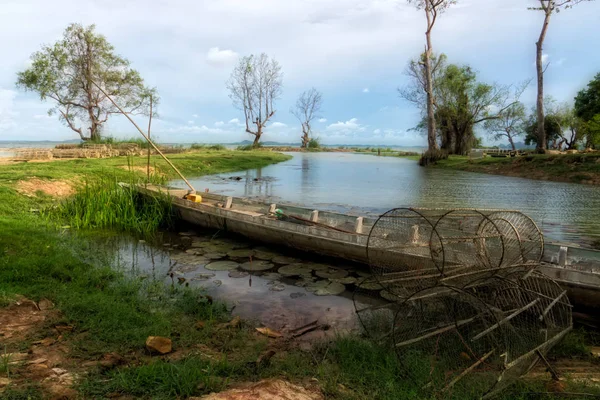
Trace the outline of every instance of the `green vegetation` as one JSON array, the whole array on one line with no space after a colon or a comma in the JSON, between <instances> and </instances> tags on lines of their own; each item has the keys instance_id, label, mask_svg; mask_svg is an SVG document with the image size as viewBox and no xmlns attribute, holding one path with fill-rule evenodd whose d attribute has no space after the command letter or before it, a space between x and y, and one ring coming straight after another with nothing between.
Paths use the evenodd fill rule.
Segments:
<instances>
[{"instance_id":1,"label":"green vegetation","mask_svg":"<svg viewBox=\"0 0 600 400\"><path fill-rule=\"evenodd\" d=\"M223 151L228 149L223 145L221 144L201 144L193 143L195 144L191 144L190 149L193 150L212 150Z\"/></svg>"},{"instance_id":2,"label":"green vegetation","mask_svg":"<svg viewBox=\"0 0 600 400\"><path fill-rule=\"evenodd\" d=\"M236 148L236 150L241 151L249 151L262 149L264 147L262 143L260 142L256 142L258 143L243 145L241 145Z\"/></svg>"},{"instance_id":3,"label":"green vegetation","mask_svg":"<svg viewBox=\"0 0 600 400\"><path fill-rule=\"evenodd\" d=\"M117 108L101 94L100 90L95 84L102 85L104 90L119 100L120 106L126 112L150 114L152 103L155 111L158 100L157 90L146 87L138 71L131 68L128 60L116 54L113 47L104 36L96 33L94 24L86 27L79 24L71 24L66 28L62 39L50 46L43 46L41 50L32 54L30 67L18 74L17 85L27 90L39 93L40 99L56 102L49 112L58 115L61 122L79 135L82 140L100 140L102 130L110 115L118 112ZM78 121L86 122L84 126L78 125Z\"/></svg>"},{"instance_id":4,"label":"green vegetation","mask_svg":"<svg viewBox=\"0 0 600 400\"><path fill-rule=\"evenodd\" d=\"M321 149L322 148L320 138L318 138L312 137L308 142L307 147L309 151L317 151Z\"/></svg>"},{"instance_id":5,"label":"green vegetation","mask_svg":"<svg viewBox=\"0 0 600 400\"><path fill-rule=\"evenodd\" d=\"M548 180L567 182L600 184L600 153L589 153L587 154L567 154L561 155L535 154L517 157L488 157L477 159L471 159L466 156L451 156L445 160L440 160L435 164L435 168L443 168L521 177L533 179Z\"/></svg>"}]
</instances>

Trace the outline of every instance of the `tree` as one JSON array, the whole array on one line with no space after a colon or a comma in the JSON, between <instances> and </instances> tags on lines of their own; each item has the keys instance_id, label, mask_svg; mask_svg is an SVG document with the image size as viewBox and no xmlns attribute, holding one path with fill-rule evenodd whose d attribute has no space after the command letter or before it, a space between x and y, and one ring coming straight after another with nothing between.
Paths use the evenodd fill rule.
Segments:
<instances>
[{"instance_id":1,"label":"tree","mask_svg":"<svg viewBox=\"0 0 600 400\"><path fill-rule=\"evenodd\" d=\"M126 113L148 115L151 97L155 105L158 101L157 90L146 87L138 71L131 68L129 61L114 53L114 47L101 35L96 33L94 25L84 27L78 24L71 24L64 32L63 39L50 46L46 46L31 56L32 64L27 70L18 73L17 86L40 94L41 101L49 99L55 102L55 106L49 110L49 114L59 113L59 119L72 130L78 133L82 140L100 140L103 126L111 115L120 112L95 85L100 85L106 93L118 102Z\"/></svg>"},{"instance_id":2,"label":"tree","mask_svg":"<svg viewBox=\"0 0 600 400\"><path fill-rule=\"evenodd\" d=\"M420 109L422 116L425 120L425 124L422 128L427 128L426 123L428 106L427 85L427 79L425 65L425 53L422 53L419 59L410 60L404 72L405 75L409 77L409 85L398 89L399 96L415 105ZM438 86L440 77L447 67L447 56L443 54L438 55L432 54L430 59L432 65L431 69L434 97Z\"/></svg>"},{"instance_id":3,"label":"tree","mask_svg":"<svg viewBox=\"0 0 600 400\"><path fill-rule=\"evenodd\" d=\"M545 150L547 142L545 137L546 133L544 126L545 125L544 110L544 71L542 59L543 55L543 46L551 17L554 12L558 13L563 9L570 8L579 3L593 0L539 0L540 7L530 7L530 9L544 12L544 20L538 40L536 43L536 61L537 83L537 99L536 103L537 125L537 131L540 136L537 142L537 146L538 150Z\"/></svg>"},{"instance_id":4,"label":"tree","mask_svg":"<svg viewBox=\"0 0 600 400\"><path fill-rule=\"evenodd\" d=\"M433 53L433 49L431 39L431 33L439 14L443 13L447 8L456 3L456 0L408 0L409 4L414 4L420 10L425 10L427 23L425 52L423 61L425 73L425 91L427 99L427 113L428 149L433 150L437 149L436 123L434 106L435 100L434 94L432 64L431 61Z\"/></svg>"},{"instance_id":5,"label":"tree","mask_svg":"<svg viewBox=\"0 0 600 400\"><path fill-rule=\"evenodd\" d=\"M464 155L469 152L474 140L474 128L476 124L497 118L505 111L506 107L502 107L508 88L494 84L493 85L477 82L476 73L468 66L449 65L440 77L438 84L436 98L436 117L440 125L441 147L450 153ZM491 112L492 109L499 109L496 113Z\"/></svg>"},{"instance_id":6,"label":"tree","mask_svg":"<svg viewBox=\"0 0 600 400\"><path fill-rule=\"evenodd\" d=\"M322 106L322 94L314 88L303 92L297 100L295 106L289 110L301 123L302 128L301 147L306 149L310 140L310 135L312 131L311 126L312 121L316 118L319 118L319 113Z\"/></svg>"},{"instance_id":7,"label":"tree","mask_svg":"<svg viewBox=\"0 0 600 400\"><path fill-rule=\"evenodd\" d=\"M586 121L592 120L596 115L600 114L600 72L588 84L586 89L580 90L575 98L575 111L576 115Z\"/></svg>"},{"instance_id":8,"label":"tree","mask_svg":"<svg viewBox=\"0 0 600 400\"><path fill-rule=\"evenodd\" d=\"M523 133L523 128L526 118L526 112L525 105L519 100L522 94L528 86L529 80L520 85L516 86L510 90L510 95L506 97L502 104L503 111L497 115L497 118L487 120L484 124L485 129L491 134L495 140L507 139L513 151L516 151L515 138Z\"/></svg>"},{"instance_id":9,"label":"tree","mask_svg":"<svg viewBox=\"0 0 600 400\"><path fill-rule=\"evenodd\" d=\"M274 104L281 94L282 88L282 75L281 67L277 61L271 59L263 52L258 58L253 55L242 57L233 71L227 84L233 104L244 111L246 132L255 136L253 146L257 146L267 123L276 112Z\"/></svg>"}]
</instances>

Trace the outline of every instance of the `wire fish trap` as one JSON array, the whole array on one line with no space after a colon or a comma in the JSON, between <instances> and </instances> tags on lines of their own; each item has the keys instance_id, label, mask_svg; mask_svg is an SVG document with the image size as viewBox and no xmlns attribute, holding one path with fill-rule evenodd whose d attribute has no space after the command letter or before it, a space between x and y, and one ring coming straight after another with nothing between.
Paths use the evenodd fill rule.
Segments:
<instances>
[{"instance_id":1,"label":"wire fish trap","mask_svg":"<svg viewBox=\"0 0 600 400\"><path fill-rule=\"evenodd\" d=\"M382 215L375 223L368 237L367 254L372 274L391 292L404 298L419 290L436 285L440 281L459 287L482 276L498 276L509 275L516 270L526 271L534 268L541 258L543 250L543 236L534 222L522 213L515 211L458 209L452 210L397 208Z\"/></svg>"}]
</instances>

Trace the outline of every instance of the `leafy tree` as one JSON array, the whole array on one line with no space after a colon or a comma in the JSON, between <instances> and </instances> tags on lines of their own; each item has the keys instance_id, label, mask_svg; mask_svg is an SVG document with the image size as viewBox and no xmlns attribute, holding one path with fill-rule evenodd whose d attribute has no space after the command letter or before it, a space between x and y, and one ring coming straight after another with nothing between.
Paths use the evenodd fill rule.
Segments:
<instances>
[{"instance_id":1,"label":"leafy tree","mask_svg":"<svg viewBox=\"0 0 600 400\"><path fill-rule=\"evenodd\" d=\"M437 149L436 124L434 106L435 102L433 76L431 59L433 55L433 50L431 38L431 33L439 14L443 13L447 8L456 3L456 0L408 0L409 3L415 5L417 9L425 11L427 23L426 38L426 46L423 58L424 76L427 110L426 118L427 122L428 140L428 149L433 150Z\"/></svg>"},{"instance_id":2,"label":"leafy tree","mask_svg":"<svg viewBox=\"0 0 600 400\"><path fill-rule=\"evenodd\" d=\"M77 24L71 24L64 32L63 39L50 46L45 46L31 56L32 64L27 70L18 73L17 86L39 93L41 100L51 99L55 104L48 114L58 113L61 121L74 131L78 133L82 140L100 140L102 128L110 116L120 112L94 84L100 85L108 95L117 101L126 113L148 115L151 97L156 106L158 99L156 90L146 87L138 71L131 68L129 61L114 53L114 47L101 35L96 33L94 24L87 27Z\"/></svg>"},{"instance_id":3,"label":"leafy tree","mask_svg":"<svg viewBox=\"0 0 600 400\"><path fill-rule=\"evenodd\" d=\"M597 114L591 119L585 123L586 143L585 142L586 148L600 149L600 113Z\"/></svg>"},{"instance_id":4,"label":"leafy tree","mask_svg":"<svg viewBox=\"0 0 600 400\"><path fill-rule=\"evenodd\" d=\"M592 120L596 115L600 114L600 73L598 73L588 84L586 89L580 90L575 98L575 111L576 115L586 121Z\"/></svg>"},{"instance_id":5,"label":"leafy tree","mask_svg":"<svg viewBox=\"0 0 600 400\"><path fill-rule=\"evenodd\" d=\"M468 153L473 143L475 125L497 117L504 110L500 108L506 96L507 88L497 85L492 85L478 82L475 71L468 66L449 65L440 77L436 94L437 107L436 116L440 125L442 148L447 150L451 153L464 155ZM498 113L491 113L491 109L501 109Z\"/></svg>"},{"instance_id":6,"label":"leafy tree","mask_svg":"<svg viewBox=\"0 0 600 400\"><path fill-rule=\"evenodd\" d=\"M511 146L513 151L516 150L515 142L515 138L519 136L523 133L523 128L526 117L526 112L525 105L520 100L521 95L528 86L529 82L526 82L513 88L510 96L506 96L505 100L502 105L502 111L495 118L487 120L484 125L485 129L492 135L495 140L500 140L506 138Z\"/></svg>"},{"instance_id":7,"label":"leafy tree","mask_svg":"<svg viewBox=\"0 0 600 400\"><path fill-rule=\"evenodd\" d=\"M310 90L303 92L297 100L295 106L290 111L301 123L302 128L301 147L306 149L309 144L312 130L311 126L313 119L317 118L322 106L322 94L314 88L311 88Z\"/></svg>"},{"instance_id":8,"label":"leafy tree","mask_svg":"<svg viewBox=\"0 0 600 400\"><path fill-rule=\"evenodd\" d=\"M275 101L281 96L283 75L279 63L269 57L263 52L258 58L253 55L242 57L232 73L227 85L234 105L243 110L245 118L246 132L255 136L253 146L258 146L266 124L276 111L274 107Z\"/></svg>"},{"instance_id":9,"label":"leafy tree","mask_svg":"<svg viewBox=\"0 0 600 400\"><path fill-rule=\"evenodd\" d=\"M561 137L561 126L557 123L558 119L553 114L545 115L545 122L544 126L546 130L545 137L546 142L544 148L552 148L557 149L559 141ZM535 145L539 148L538 141L540 136L538 134L537 114L535 110L528 118L523 127L523 129L526 135L524 141L525 145Z\"/></svg>"},{"instance_id":10,"label":"leafy tree","mask_svg":"<svg viewBox=\"0 0 600 400\"><path fill-rule=\"evenodd\" d=\"M544 11L544 20L538 40L536 43L536 61L537 83L537 100L536 104L537 124L537 132L540 136L536 142L539 150L545 150L548 141L545 139L546 131L544 127L545 122L544 113L544 74L545 70L542 63L543 51L543 46L552 14L560 12L563 9L570 8L579 3L593 0L538 0L540 5L537 7L529 7L530 10Z\"/></svg>"}]
</instances>

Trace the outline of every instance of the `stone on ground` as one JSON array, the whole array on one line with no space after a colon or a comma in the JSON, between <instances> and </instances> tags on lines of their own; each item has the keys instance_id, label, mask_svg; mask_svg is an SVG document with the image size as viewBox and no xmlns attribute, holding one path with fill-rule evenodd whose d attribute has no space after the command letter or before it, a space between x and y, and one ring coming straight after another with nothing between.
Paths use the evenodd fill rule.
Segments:
<instances>
[{"instance_id":1,"label":"stone on ground","mask_svg":"<svg viewBox=\"0 0 600 400\"><path fill-rule=\"evenodd\" d=\"M166 354L172 351L172 343L171 339L163 337L157 336L149 336L146 341L146 348L150 351L156 353L162 354Z\"/></svg>"}]
</instances>

